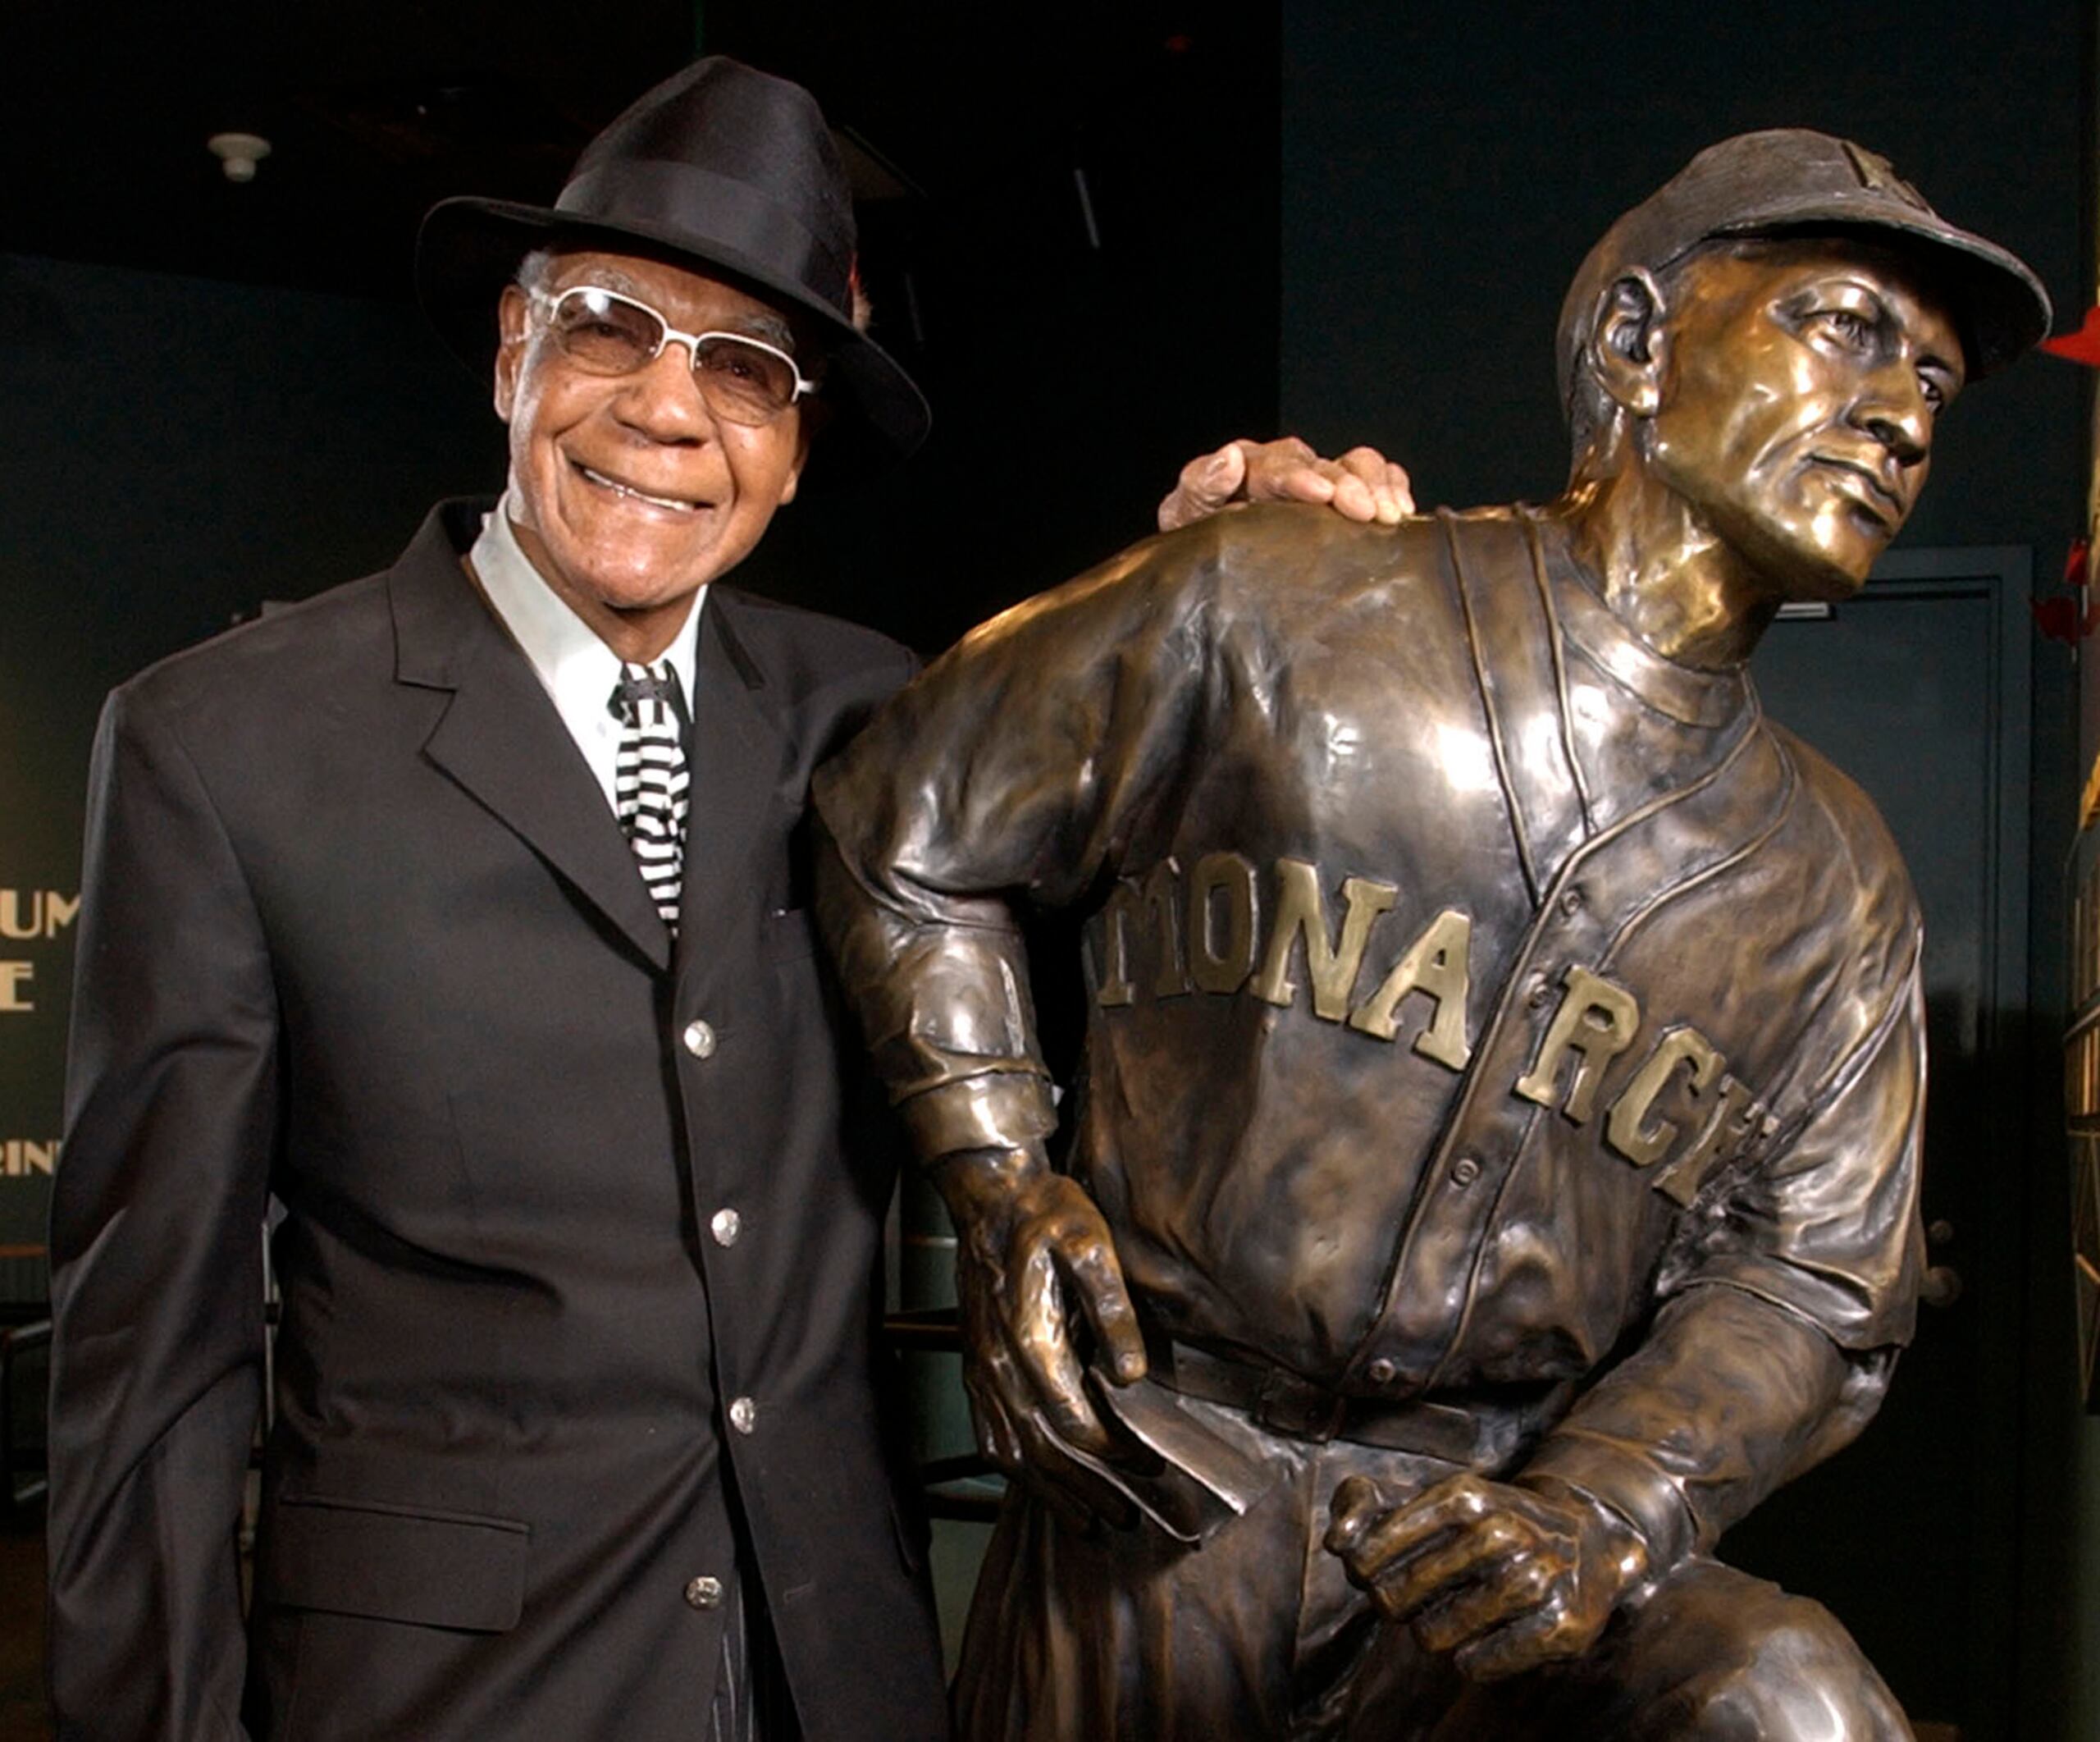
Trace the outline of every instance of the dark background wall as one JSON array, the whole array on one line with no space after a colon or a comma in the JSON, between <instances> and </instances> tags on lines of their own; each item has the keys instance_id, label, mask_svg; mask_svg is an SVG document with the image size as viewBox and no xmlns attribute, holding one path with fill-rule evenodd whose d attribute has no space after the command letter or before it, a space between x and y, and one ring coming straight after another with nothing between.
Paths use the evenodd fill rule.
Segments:
<instances>
[{"instance_id":1,"label":"dark background wall","mask_svg":"<svg viewBox=\"0 0 2100 1742\"><path fill-rule=\"evenodd\" d=\"M446 356L408 304L0 254L0 890L16 890L20 918L77 896L87 751L103 695L133 670L254 613L264 600L294 598L377 566L407 538L435 490L472 490L502 477L485 395ZM29 962L31 1011L0 1013L0 1142L49 1147L60 1132L59 1077L69 999L72 926L30 939L0 939L0 958ZM48 1180L39 1159L0 1171L0 1300L40 1298L46 1285L40 1248Z\"/></svg>"}]
</instances>

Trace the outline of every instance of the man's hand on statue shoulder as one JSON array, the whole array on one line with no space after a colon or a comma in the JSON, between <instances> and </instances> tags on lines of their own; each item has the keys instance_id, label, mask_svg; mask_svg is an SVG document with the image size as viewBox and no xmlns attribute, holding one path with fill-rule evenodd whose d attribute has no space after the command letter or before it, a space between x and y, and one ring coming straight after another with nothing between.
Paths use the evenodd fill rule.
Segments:
<instances>
[{"instance_id":1,"label":"man's hand on statue shoulder","mask_svg":"<svg viewBox=\"0 0 2100 1742\"><path fill-rule=\"evenodd\" d=\"M1089 1460L1112 1460L1114 1442L1087 1395L1080 1342L1090 1333L1093 1365L1117 1383L1129 1383L1146 1374L1144 1347L1108 1227L1093 1202L1075 1181L1051 1169L1041 1155L1025 1150L976 1150L947 1156L932 1171L957 1229L957 1287L966 1379L984 1455L1010 1475L1030 1483L1072 1523L1084 1525L1097 1519L1121 1527L1134 1521L1129 1500L1086 1467Z\"/></svg>"},{"instance_id":2,"label":"man's hand on statue shoulder","mask_svg":"<svg viewBox=\"0 0 2100 1742\"><path fill-rule=\"evenodd\" d=\"M1326 1542L1390 1621L1409 1624L1426 1650L1451 1653L1462 1671L1476 1680L1492 1680L1584 1653L1595 1644L1618 1603L1648 1576L1650 1561L1645 1541L1619 1516L1564 1484L1543 1477L1535 1487L1503 1484L1470 1473L1449 1479L1396 1508L1387 1506L1373 1481L1349 1477L1335 1491Z\"/></svg>"},{"instance_id":3,"label":"man's hand on statue shoulder","mask_svg":"<svg viewBox=\"0 0 2100 1742\"><path fill-rule=\"evenodd\" d=\"M1391 525L1415 511L1409 478L1406 470L1370 446L1358 446L1334 460L1323 459L1301 439L1288 437L1263 443L1242 438L1190 461L1181 471L1176 488L1160 503L1157 519L1162 532L1194 523L1236 501L1294 501L1326 505L1351 520Z\"/></svg>"}]
</instances>

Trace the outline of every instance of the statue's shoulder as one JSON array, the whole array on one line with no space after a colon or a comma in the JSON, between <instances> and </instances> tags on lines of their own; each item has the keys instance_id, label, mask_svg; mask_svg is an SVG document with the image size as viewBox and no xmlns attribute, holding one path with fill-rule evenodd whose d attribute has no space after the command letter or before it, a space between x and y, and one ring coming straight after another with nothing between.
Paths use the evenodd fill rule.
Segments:
<instances>
[{"instance_id":1,"label":"statue's shoulder","mask_svg":"<svg viewBox=\"0 0 2100 1742\"><path fill-rule=\"evenodd\" d=\"M1267 503L1230 507L1189 526L1144 539L1071 580L1023 601L973 630L960 646L982 654L1025 634L1176 633L1201 642L1250 634L1266 643L1319 633L1337 620L1369 612L1403 613L1428 633L1457 610L1454 561L1492 572L1506 549L1510 564L1528 563L1519 511L1500 509L1412 517L1394 525L1360 524L1316 504Z\"/></svg>"},{"instance_id":2,"label":"statue's shoulder","mask_svg":"<svg viewBox=\"0 0 2100 1742\"><path fill-rule=\"evenodd\" d=\"M1524 536L1518 510L1499 508L1411 516L1392 526L1352 522L1323 505L1265 502L1229 508L1190 526L1148 542L1148 561L1172 576L1207 580L1228 593L1251 587L1266 594L1284 586L1299 594L1351 593L1369 583L1386 588L1445 583L1449 575L1454 548L1472 556L1476 549L1491 561L1501 549L1521 556Z\"/></svg>"},{"instance_id":3,"label":"statue's shoulder","mask_svg":"<svg viewBox=\"0 0 2100 1742\"><path fill-rule=\"evenodd\" d=\"M1498 507L1412 516L1390 526L1349 522L1324 506L1267 503L1219 514L1208 534L1213 593L1226 618L1265 626L1285 640L1332 633L1335 624L1386 615L1409 624L1419 638L1463 632L1460 574L1489 583L1528 581L1532 573L1531 537L1522 509Z\"/></svg>"},{"instance_id":4,"label":"statue's shoulder","mask_svg":"<svg viewBox=\"0 0 2100 1742\"><path fill-rule=\"evenodd\" d=\"M1916 925L1917 902L1900 848L1877 807L1857 782L1792 730L1766 716L1759 724L1781 747L1792 766L1797 785L1796 825L1805 830L1825 890L1852 910L1891 925L1906 927Z\"/></svg>"}]
</instances>

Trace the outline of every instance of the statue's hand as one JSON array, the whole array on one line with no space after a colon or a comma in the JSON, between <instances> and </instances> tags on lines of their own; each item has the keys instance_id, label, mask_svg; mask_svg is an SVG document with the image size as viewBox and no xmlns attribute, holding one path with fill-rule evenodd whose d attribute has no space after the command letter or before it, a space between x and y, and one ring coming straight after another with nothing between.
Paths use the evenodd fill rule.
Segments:
<instances>
[{"instance_id":1,"label":"statue's hand","mask_svg":"<svg viewBox=\"0 0 2100 1742\"><path fill-rule=\"evenodd\" d=\"M1326 1542L1389 1620L1408 1622L1426 1650L1453 1653L1457 1667L1474 1680L1490 1680L1582 1654L1593 1645L1620 1599L1644 1580L1650 1568L1646 1543L1622 1518L1571 1488L1543 1479L1536 1488L1504 1484L1467 1473L1448 1479L1397 1508L1389 1508L1369 1479L1350 1476L1335 1489Z\"/></svg>"},{"instance_id":2,"label":"statue's hand","mask_svg":"<svg viewBox=\"0 0 2100 1742\"><path fill-rule=\"evenodd\" d=\"M1157 518L1161 531L1171 531L1205 518L1235 501L1294 501L1326 504L1349 519L1390 525L1415 510L1408 473L1373 448L1358 446L1335 460L1322 459L1302 439L1287 437L1264 443L1242 438L1190 461L1181 471L1176 488L1160 504Z\"/></svg>"},{"instance_id":3,"label":"statue's hand","mask_svg":"<svg viewBox=\"0 0 2100 1742\"><path fill-rule=\"evenodd\" d=\"M1063 1449L1072 1447L1104 1461L1116 1455L1111 1436L1088 1397L1073 1327L1080 1320L1090 1328L1102 1366L1118 1383L1130 1383L1147 1371L1144 1345L1107 1223L1081 1186L1025 1152L977 1151L945 1159L934 1175L957 1230L957 1283L966 1382L985 1456L1011 1475L1030 1482L1076 1524L1098 1516L1118 1525L1133 1521L1128 1502Z\"/></svg>"}]
</instances>

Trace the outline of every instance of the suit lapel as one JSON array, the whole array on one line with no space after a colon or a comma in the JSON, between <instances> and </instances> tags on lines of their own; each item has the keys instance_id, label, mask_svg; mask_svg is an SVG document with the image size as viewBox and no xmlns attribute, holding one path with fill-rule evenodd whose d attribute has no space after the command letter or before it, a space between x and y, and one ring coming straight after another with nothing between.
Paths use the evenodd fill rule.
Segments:
<instances>
[{"instance_id":1,"label":"suit lapel","mask_svg":"<svg viewBox=\"0 0 2100 1742\"><path fill-rule=\"evenodd\" d=\"M632 853L580 752L527 661L473 590L459 564L459 553L471 545L478 504L445 504L437 510L388 578L396 627L396 679L409 685L451 691L452 698L424 747L427 757L509 827L591 907L660 972L670 967L670 939L638 876Z\"/></svg>"},{"instance_id":2,"label":"suit lapel","mask_svg":"<svg viewBox=\"0 0 2100 1742\"><path fill-rule=\"evenodd\" d=\"M680 922L682 980L691 978L694 992L705 990L740 912L755 917L765 893L754 862L792 745L778 684L770 684L737 626L742 606L732 592L710 588L700 625L693 712L692 780Z\"/></svg>"}]
</instances>

